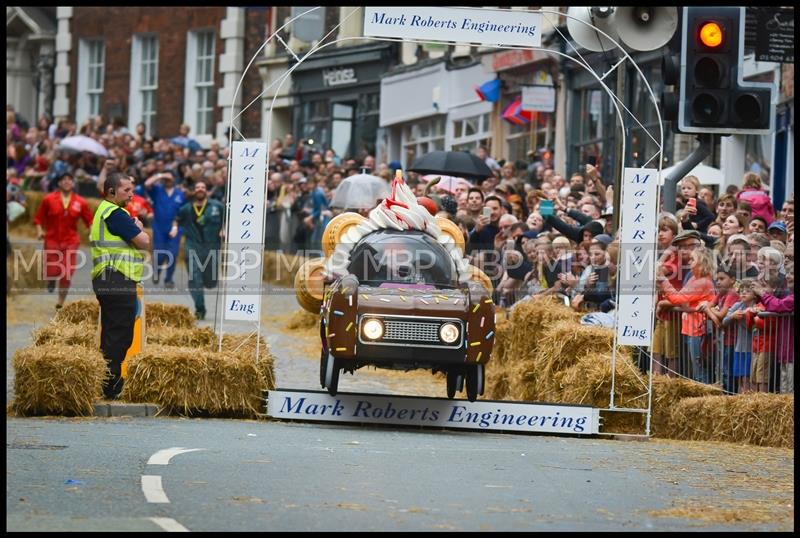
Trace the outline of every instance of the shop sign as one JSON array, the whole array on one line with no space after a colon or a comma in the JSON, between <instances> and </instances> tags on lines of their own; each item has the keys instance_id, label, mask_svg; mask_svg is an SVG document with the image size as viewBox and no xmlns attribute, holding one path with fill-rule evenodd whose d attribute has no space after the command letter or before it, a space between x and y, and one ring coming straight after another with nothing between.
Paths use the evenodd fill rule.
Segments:
<instances>
[{"instance_id":1,"label":"shop sign","mask_svg":"<svg viewBox=\"0 0 800 538\"><path fill-rule=\"evenodd\" d=\"M329 68L322 71L324 86L331 87L343 85L354 84L358 82L354 68Z\"/></svg>"},{"instance_id":2,"label":"shop sign","mask_svg":"<svg viewBox=\"0 0 800 538\"><path fill-rule=\"evenodd\" d=\"M515 10L496 10L481 8L419 7L365 7L364 37L384 37L490 45L515 45L529 47L541 47L541 33L542 17L541 13Z\"/></svg>"}]
</instances>

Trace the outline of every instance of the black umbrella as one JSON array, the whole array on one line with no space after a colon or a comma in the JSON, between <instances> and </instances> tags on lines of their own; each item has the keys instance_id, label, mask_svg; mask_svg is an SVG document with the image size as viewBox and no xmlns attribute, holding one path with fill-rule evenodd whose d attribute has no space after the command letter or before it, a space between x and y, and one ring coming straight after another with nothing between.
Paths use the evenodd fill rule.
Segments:
<instances>
[{"instance_id":1,"label":"black umbrella","mask_svg":"<svg viewBox=\"0 0 800 538\"><path fill-rule=\"evenodd\" d=\"M457 176L469 179L482 180L492 175L492 172L482 159L471 153L460 151L445 151L439 150L426 154L414 161L408 170L423 174L442 174L452 176Z\"/></svg>"}]
</instances>

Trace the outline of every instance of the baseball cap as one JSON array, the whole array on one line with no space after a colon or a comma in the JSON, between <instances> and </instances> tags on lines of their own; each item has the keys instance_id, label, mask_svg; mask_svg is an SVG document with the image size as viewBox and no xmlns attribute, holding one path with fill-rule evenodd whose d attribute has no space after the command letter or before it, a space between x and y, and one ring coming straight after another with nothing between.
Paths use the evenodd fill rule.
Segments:
<instances>
[{"instance_id":1,"label":"baseball cap","mask_svg":"<svg viewBox=\"0 0 800 538\"><path fill-rule=\"evenodd\" d=\"M522 236L528 239L535 239L539 234L540 233L534 230L528 230L522 234Z\"/></svg>"},{"instance_id":2,"label":"baseball cap","mask_svg":"<svg viewBox=\"0 0 800 538\"><path fill-rule=\"evenodd\" d=\"M684 230L679 233L672 241L673 246L674 245L684 240L692 238L699 240L701 239L700 233L695 230Z\"/></svg>"},{"instance_id":3,"label":"baseball cap","mask_svg":"<svg viewBox=\"0 0 800 538\"><path fill-rule=\"evenodd\" d=\"M613 242L613 239L610 235L606 234L599 234L593 237L593 241L597 241L602 243L606 245L607 246Z\"/></svg>"},{"instance_id":4,"label":"baseball cap","mask_svg":"<svg viewBox=\"0 0 800 538\"><path fill-rule=\"evenodd\" d=\"M775 221L769 225L768 230L769 231L775 229L776 229L785 234L787 233L787 229L785 223L784 223L780 221Z\"/></svg>"},{"instance_id":5,"label":"baseball cap","mask_svg":"<svg viewBox=\"0 0 800 538\"><path fill-rule=\"evenodd\" d=\"M735 234L731 236L730 237L727 242L727 245L731 245L735 242L741 242L749 246L749 243L746 236L743 234Z\"/></svg>"},{"instance_id":6,"label":"baseball cap","mask_svg":"<svg viewBox=\"0 0 800 538\"><path fill-rule=\"evenodd\" d=\"M298 181L297 183L299 184L306 183L308 181L306 177L301 177Z\"/></svg>"}]
</instances>

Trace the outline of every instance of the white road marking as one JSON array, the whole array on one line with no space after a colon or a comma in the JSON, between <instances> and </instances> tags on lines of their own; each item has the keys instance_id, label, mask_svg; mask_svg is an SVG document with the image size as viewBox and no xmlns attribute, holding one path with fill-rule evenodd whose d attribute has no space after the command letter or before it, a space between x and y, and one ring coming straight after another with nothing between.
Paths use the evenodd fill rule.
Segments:
<instances>
[{"instance_id":1,"label":"white road marking","mask_svg":"<svg viewBox=\"0 0 800 538\"><path fill-rule=\"evenodd\" d=\"M152 521L158 525L163 529L168 532L189 532L189 530L173 519L170 518L152 517L147 519Z\"/></svg>"},{"instance_id":2,"label":"white road marking","mask_svg":"<svg viewBox=\"0 0 800 538\"><path fill-rule=\"evenodd\" d=\"M147 501L151 503L170 503L162 487L161 476L155 475L142 475L141 487Z\"/></svg>"},{"instance_id":3,"label":"white road marking","mask_svg":"<svg viewBox=\"0 0 800 538\"><path fill-rule=\"evenodd\" d=\"M206 450L202 448L187 449L182 447L172 447L174 448L164 449L159 451L152 455L146 464L153 465L165 465L169 464L171 458L177 455L190 452Z\"/></svg>"}]
</instances>

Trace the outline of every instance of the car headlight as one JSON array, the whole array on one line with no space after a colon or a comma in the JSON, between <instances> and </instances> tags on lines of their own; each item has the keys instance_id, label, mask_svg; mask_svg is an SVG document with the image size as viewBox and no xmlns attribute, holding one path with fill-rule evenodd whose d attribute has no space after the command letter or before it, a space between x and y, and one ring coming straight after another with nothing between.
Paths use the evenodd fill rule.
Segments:
<instances>
[{"instance_id":1,"label":"car headlight","mask_svg":"<svg viewBox=\"0 0 800 538\"><path fill-rule=\"evenodd\" d=\"M460 333L460 329L456 324L452 323L445 323L440 327L439 334L441 339L446 343L451 344L457 341L459 337Z\"/></svg>"},{"instance_id":2,"label":"car headlight","mask_svg":"<svg viewBox=\"0 0 800 538\"><path fill-rule=\"evenodd\" d=\"M382 337L384 333L384 325L380 320L376 319L369 319L362 325L362 330L365 337L370 340L376 340Z\"/></svg>"}]
</instances>

